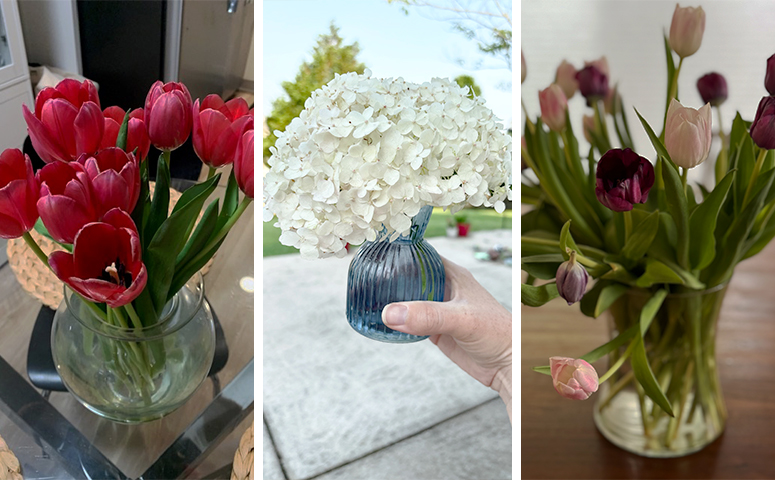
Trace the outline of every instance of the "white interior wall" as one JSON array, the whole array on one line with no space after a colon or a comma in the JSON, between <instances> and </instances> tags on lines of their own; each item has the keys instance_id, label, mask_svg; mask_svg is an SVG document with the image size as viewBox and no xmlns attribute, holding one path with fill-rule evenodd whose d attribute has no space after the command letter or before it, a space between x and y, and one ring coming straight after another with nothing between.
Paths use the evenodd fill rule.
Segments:
<instances>
[{"instance_id":1,"label":"white interior wall","mask_svg":"<svg viewBox=\"0 0 775 480\"><path fill-rule=\"evenodd\" d=\"M56 67L72 73L82 74L76 4L74 0L18 0L20 15L28 62Z\"/></svg>"}]
</instances>

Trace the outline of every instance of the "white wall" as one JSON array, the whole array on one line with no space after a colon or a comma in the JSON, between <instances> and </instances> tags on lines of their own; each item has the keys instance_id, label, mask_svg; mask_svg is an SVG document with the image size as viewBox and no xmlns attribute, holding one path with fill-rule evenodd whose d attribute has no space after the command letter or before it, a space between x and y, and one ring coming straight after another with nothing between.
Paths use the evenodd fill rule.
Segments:
<instances>
[{"instance_id":1,"label":"white wall","mask_svg":"<svg viewBox=\"0 0 775 480\"><path fill-rule=\"evenodd\" d=\"M629 125L638 153L654 160L654 151L632 108L636 107L658 134L661 130L666 94L666 66L662 31L668 32L676 1L557 0L553 1L522 0L521 47L526 59L528 74L520 94L532 118L540 112L537 92L547 87L553 80L557 66L565 58L577 68L583 67L584 61L607 55L611 73L610 86L618 82L628 113ZM730 97L721 107L724 131L728 133L735 114L739 110L744 119L753 121L759 100L767 93L763 85L767 57L775 53L775 0L723 1L693 0L688 3L682 0L681 6L702 6L706 14L706 25L702 45L695 55L685 58L679 79L679 98L684 105L699 108L702 104L696 85L697 78L714 70L726 77ZM581 134L581 116L592 112L578 93L569 103L574 130L580 138L581 152L587 152L588 145ZM690 171L690 179L708 178L708 172L698 168ZM714 130L717 129L718 118L714 109L713 116Z\"/></svg>"},{"instance_id":2,"label":"white wall","mask_svg":"<svg viewBox=\"0 0 775 480\"><path fill-rule=\"evenodd\" d=\"M82 69L76 7L75 0L18 0L28 62L41 64L56 67L72 73L82 74Z\"/></svg>"}]
</instances>

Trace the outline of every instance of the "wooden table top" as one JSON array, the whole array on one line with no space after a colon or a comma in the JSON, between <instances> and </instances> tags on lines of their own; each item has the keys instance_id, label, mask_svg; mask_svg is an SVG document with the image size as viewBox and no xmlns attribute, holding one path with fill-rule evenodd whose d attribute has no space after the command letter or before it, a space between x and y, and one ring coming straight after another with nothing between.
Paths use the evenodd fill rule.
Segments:
<instances>
[{"instance_id":1,"label":"wooden table top","mask_svg":"<svg viewBox=\"0 0 775 480\"><path fill-rule=\"evenodd\" d=\"M139 425L124 425L105 420L90 412L67 392L53 392L48 401L63 415L107 457L126 474L132 477L142 474L212 401L216 390L211 379L206 379L188 402L163 419ZM250 204L232 229L216 255L210 271L204 276L206 297L220 319L229 350L229 358L224 368L216 375L221 388L227 385L253 357L254 306L254 293L242 290L239 283L243 277L253 277L254 204ZM0 266L0 355L27 380L26 361L30 337L41 303L22 289L9 265L3 260ZM222 199L225 191L225 178L207 203L217 196ZM0 421L0 433L6 427ZM227 169L223 177L229 178ZM236 438L244 431L244 425ZM214 467L221 467L224 461ZM228 455L233 455L233 447Z\"/></svg>"},{"instance_id":2,"label":"wooden table top","mask_svg":"<svg viewBox=\"0 0 775 480\"><path fill-rule=\"evenodd\" d=\"M729 413L725 431L720 438L698 453L676 459L649 459L623 451L609 442L597 431L592 418L594 396L586 401L574 401L563 398L554 390L550 377L531 371L532 366L546 365L550 356L577 357L608 341L605 318L591 319L581 314L577 305L569 307L561 298L539 308L522 307L521 343L522 347L521 388L522 413L521 452L522 479L610 479L614 478L705 479L775 479L775 288L775 244L770 244L762 253L738 265L722 307L717 340L717 357L722 388ZM599 371L604 371L605 364L603 360L594 365Z\"/></svg>"}]
</instances>

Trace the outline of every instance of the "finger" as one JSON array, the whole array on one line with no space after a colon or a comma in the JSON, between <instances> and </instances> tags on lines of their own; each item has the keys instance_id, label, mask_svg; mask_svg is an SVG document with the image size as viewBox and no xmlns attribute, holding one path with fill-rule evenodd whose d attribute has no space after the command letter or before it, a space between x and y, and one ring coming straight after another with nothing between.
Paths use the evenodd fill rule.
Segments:
<instances>
[{"instance_id":1,"label":"finger","mask_svg":"<svg viewBox=\"0 0 775 480\"><path fill-rule=\"evenodd\" d=\"M447 334L457 338L466 338L472 330L476 329L478 323L474 317L466 314L464 310L458 305L454 306L450 303L418 301L414 302L393 303L386 306L382 313L382 321L390 328L406 333L417 335Z\"/></svg>"}]
</instances>

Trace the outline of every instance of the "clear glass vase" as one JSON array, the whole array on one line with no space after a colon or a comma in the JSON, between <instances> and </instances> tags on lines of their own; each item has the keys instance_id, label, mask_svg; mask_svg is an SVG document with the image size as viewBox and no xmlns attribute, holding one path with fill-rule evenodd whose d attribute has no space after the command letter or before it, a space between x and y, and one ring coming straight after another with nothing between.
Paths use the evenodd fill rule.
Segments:
<instances>
[{"instance_id":1,"label":"clear glass vase","mask_svg":"<svg viewBox=\"0 0 775 480\"><path fill-rule=\"evenodd\" d=\"M66 288L65 297L55 314L51 337L53 358L58 372L68 390L88 409L101 416L121 423L138 423L158 419L178 408L190 397L206 377L213 360L215 348L215 336L213 316L208 303L204 299L204 284L201 274L197 273L165 306L156 325L140 328L126 328L109 323L102 319L82 301L81 297Z\"/></svg>"},{"instance_id":2,"label":"clear glass vase","mask_svg":"<svg viewBox=\"0 0 775 480\"><path fill-rule=\"evenodd\" d=\"M413 219L410 233L391 240L384 227L374 242L364 242L350 264L348 275L347 320L358 333L375 340L391 343L407 343L419 341L429 337L412 335L396 331L384 325L381 319L382 310L389 303L405 301L443 301L445 285L445 273L441 258L437 252L423 237L432 212L432 206L424 206Z\"/></svg>"},{"instance_id":3,"label":"clear glass vase","mask_svg":"<svg viewBox=\"0 0 775 480\"><path fill-rule=\"evenodd\" d=\"M600 387L594 411L594 420L599 431L610 441L622 449L647 457L679 457L698 451L720 436L723 431L727 415L719 380L715 353L717 320L728 285L724 284L708 290L668 294L644 337L647 358L655 377L671 405L675 417L670 417L646 395L634 379L633 372L628 361ZM640 311L651 295L645 290L633 289L618 299L608 311L611 338L639 322ZM627 345L609 354L609 366L614 364L626 351Z\"/></svg>"}]
</instances>

